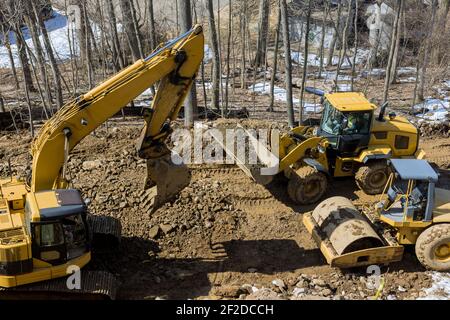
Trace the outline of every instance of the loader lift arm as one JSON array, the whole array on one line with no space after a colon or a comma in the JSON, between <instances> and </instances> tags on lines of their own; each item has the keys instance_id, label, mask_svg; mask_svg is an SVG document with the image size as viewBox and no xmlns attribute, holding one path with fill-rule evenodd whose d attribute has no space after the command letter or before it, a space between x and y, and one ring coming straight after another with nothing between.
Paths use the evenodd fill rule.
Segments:
<instances>
[{"instance_id":1,"label":"loader lift arm","mask_svg":"<svg viewBox=\"0 0 450 320\"><path fill-rule=\"evenodd\" d=\"M143 114L145 122L139 143L138 154L154 167L156 162L160 160L170 152L164 142L170 131L168 124L177 118L180 109L186 95L194 81L195 76L203 57L204 40L202 26L196 25L189 31L159 48L146 58L139 60L85 94L68 103L59 110L51 119L46 122L33 142L31 152L33 157L32 172L30 187L31 191L36 192L64 187L68 184L64 176L63 169L69 152L84 138L119 111L149 87L160 81L157 92L150 108Z\"/></svg>"}]
</instances>

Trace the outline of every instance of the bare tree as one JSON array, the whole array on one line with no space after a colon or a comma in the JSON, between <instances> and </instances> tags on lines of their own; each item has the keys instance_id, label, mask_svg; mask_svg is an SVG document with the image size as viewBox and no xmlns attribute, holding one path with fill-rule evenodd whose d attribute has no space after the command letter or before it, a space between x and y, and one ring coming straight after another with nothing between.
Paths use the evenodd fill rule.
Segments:
<instances>
[{"instance_id":1,"label":"bare tree","mask_svg":"<svg viewBox=\"0 0 450 320\"><path fill-rule=\"evenodd\" d=\"M196 85L194 81L190 90L191 91L187 94L184 107L185 126L189 128L193 126L194 122L197 118L198 114L197 100L196 95ZM180 6L178 11L180 14L179 20L181 23L180 27L182 33L186 32L192 28L191 1L189 0L179 1L178 5Z\"/></svg>"},{"instance_id":2,"label":"bare tree","mask_svg":"<svg viewBox=\"0 0 450 320\"><path fill-rule=\"evenodd\" d=\"M140 48L139 50L138 36L137 31L133 22L133 18L132 9L130 2L132 0L120 0L120 6L122 14L122 20L124 29L127 37L127 41L132 54L133 59L136 60L142 58Z\"/></svg>"},{"instance_id":3,"label":"bare tree","mask_svg":"<svg viewBox=\"0 0 450 320\"><path fill-rule=\"evenodd\" d=\"M420 70L418 74L419 75L419 79L417 95L417 101L424 101L424 91L428 65L429 64L431 43L434 30L436 13L438 1L436 0L432 0L431 5L431 10L429 23L427 33L423 50L423 58Z\"/></svg>"},{"instance_id":4,"label":"bare tree","mask_svg":"<svg viewBox=\"0 0 450 320\"><path fill-rule=\"evenodd\" d=\"M270 87L270 102L268 110L269 112L273 112L274 110L274 94L275 80L277 71L278 59L279 35L280 35L281 15L280 8L278 8L278 13L276 29L275 33L274 54L274 58L271 76Z\"/></svg>"},{"instance_id":5,"label":"bare tree","mask_svg":"<svg viewBox=\"0 0 450 320\"><path fill-rule=\"evenodd\" d=\"M383 95L383 102L386 102L388 99L388 95L389 87L391 83L391 79L393 71L395 55L395 52L398 51L397 45L397 41L400 36L399 33L399 29L401 12L403 4L403 0L398 0L396 13L392 30L390 47L388 61L385 74L385 79Z\"/></svg>"},{"instance_id":6,"label":"bare tree","mask_svg":"<svg viewBox=\"0 0 450 320\"><path fill-rule=\"evenodd\" d=\"M269 17L270 5L269 0L260 0L259 10L258 37L255 58L254 63L254 67L259 67L265 63L266 57L266 52L267 42L269 23Z\"/></svg>"},{"instance_id":7,"label":"bare tree","mask_svg":"<svg viewBox=\"0 0 450 320\"><path fill-rule=\"evenodd\" d=\"M229 98L229 88L230 66L231 45L232 39L232 7L232 1L228 0L228 24L227 45L227 55L226 62L227 66L226 67L227 71L226 75L225 92L225 106L224 108L225 112L225 116L228 112Z\"/></svg>"},{"instance_id":8,"label":"bare tree","mask_svg":"<svg viewBox=\"0 0 450 320\"><path fill-rule=\"evenodd\" d=\"M342 6L342 1L339 1L337 10L336 19L335 24L334 22L335 27L331 43L329 49L327 60L327 66L331 66L334 53L334 48L335 50L336 43L339 37L341 16Z\"/></svg>"},{"instance_id":9,"label":"bare tree","mask_svg":"<svg viewBox=\"0 0 450 320\"><path fill-rule=\"evenodd\" d=\"M54 85L54 89L56 93L56 104L58 109L62 107L64 103L63 98L61 80L62 77L56 61L52 46L49 38L48 33L43 20L40 14L41 8L37 7L36 3L31 0L33 12L35 18L38 23L38 27L42 35L44 47L48 58L53 78Z\"/></svg>"},{"instance_id":10,"label":"bare tree","mask_svg":"<svg viewBox=\"0 0 450 320\"><path fill-rule=\"evenodd\" d=\"M212 0L206 0L205 2L208 15L209 27L209 33L211 50L213 55L212 85L212 108L218 111L219 109L219 98L220 92L219 88L220 80L220 63L218 43L217 36L217 32L215 24L213 5Z\"/></svg>"},{"instance_id":11,"label":"bare tree","mask_svg":"<svg viewBox=\"0 0 450 320\"><path fill-rule=\"evenodd\" d=\"M299 110L299 120L300 126L303 122L304 96L306 80L307 76L308 58L307 59L309 52L309 40L310 26L310 22L312 6L312 0L308 0L308 6L306 18L307 20L306 25L304 45L304 55L303 74L302 79L301 92Z\"/></svg>"},{"instance_id":12,"label":"bare tree","mask_svg":"<svg viewBox=\"0 0 450 320\"><path fill-rule=\"evenodd\" d=\"M291 54L289 34L289 26L287 5L286 0L280 0L279 4L281 9L281 21L283 33L283 37L285 62L285 80L286 92L287 108L288 124L290 127L294 127L294 115L293 106L292 83L292 73Z\"/></svg>"}]
</instances>

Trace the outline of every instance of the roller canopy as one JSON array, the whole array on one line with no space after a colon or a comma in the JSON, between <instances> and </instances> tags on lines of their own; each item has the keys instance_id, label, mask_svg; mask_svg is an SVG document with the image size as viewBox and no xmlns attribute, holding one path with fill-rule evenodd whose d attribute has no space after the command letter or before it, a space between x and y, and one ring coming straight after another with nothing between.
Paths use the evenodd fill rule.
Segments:
<instances>
[{"instance_id":1,"label":"roller canopy","mask_svg":"<svg viewBox=\"0 0 450 320\"><path fill-rule=\"evenodd\" d=\"M391 159L390 161L395 171L400 175L401 179L406 180L423 180L433 182L438 182L438 175L428 162L426 160L412 159Z\"/></svg>"}]
</instances>

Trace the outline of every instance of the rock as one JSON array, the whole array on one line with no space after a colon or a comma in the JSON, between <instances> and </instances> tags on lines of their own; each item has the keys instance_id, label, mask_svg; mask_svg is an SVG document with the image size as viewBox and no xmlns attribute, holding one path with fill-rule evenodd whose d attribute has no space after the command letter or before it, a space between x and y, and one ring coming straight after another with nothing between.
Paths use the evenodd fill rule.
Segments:
<instances>
[{"instance_id":1,"label":"rock","mask_svg":"<svg viewBox=\"0 0 450 320\"><path fill-rule=\"evenodd\" d=\"M251 294L253 291L253 286L249 284L245 284L241 286L241 290L249 294Z\"/></svg>"},{"instance_id":2,"label":"rock","mask_svg":"<svg viewBox=\"0 0 450 320\"><path fill-rule=\"evenodd\" d=\"M174 229L172 225L168 224L162 224L159 226L161 230L162 230L164 234L168 234L169 233Z\"/></svg>"},{"instance_id":3,"label":"rock","mask_svg":"<svg viewBox=\"0 0 450 320\"><path fill-rule=\"evenodd\" d=\"M239 297L243 292L240 286L230 285L228 286L217 286L213 288L212 292L214 295L226 297L233 298Z\"/></svg>"},{"instance_id":4,"label":"rock","mask_svg":"<svg viewBox=\"0 0 450 320\"><path fill-rule=\"evenodd\" d=\"M283 300L283 299L279 297L277 293L272 290L268 288L264 288L257 290L258 291L252 293L246 297L246 300Z\"/></svg>"},{"instance_id":5,"label":"rock","mask_svg":"<svg viewBox=\"0 0 450 320\"><path fill-rule=\"evenodd\" d=\"M102 161L100 160L94 160L92 161L84 161L82 164L82 168L85 170L89 171L93 169L98 168L102 165Z\"/></svg>"},{"instance_id":6,"label":"rock","mask_svg":"<svg viewBox=\"0 0 450 320\"><path fill-rule=\"evenodd\" d=\"M126 201L122 201L121 203L120 201L119 208L121 208L122 209L126 207L128 204Z\"/></svg>"},{"instance_id":7,"label":"rock","mask_svg":"<svg viewBox=\"0 0 450 320\"><path fill-rule=\"evenodd\" d=\"M324 280L320 279L313 279L312 283L317 286L322 287L326 286L326 284Z\"/></svg>"},{"instance_id":8,"label":"rock","mask_svg":"<svg viewBox=\"0 0 450 320\"><path fill-rule=\"evenodd\" d=\"M329 298L315 295L302 295L298 297L294 297L292 300L330 300Z\"/></svg>"},{"instance_id":9,"label":"rock","mask_svg":"<svg viewBox=\"0 0 450 320\"><path fill-rule=\"evenodd\" d=\"M286 286L283 280L279 279L276 279L272 281L272 284L281 289L285 289L286 287Z\"/></svg>"},{"instance_id":10,"label":"rock","mask_svg":"<svg viewBox=\"0 0 450 320\"><path fill-rule=\"evenodd\" d=\"M296 287L296 289L295 287L292 293L292 295L297 296L298 296L306 292L306 289L304 288L300 288Z\"/></svg>"},{"instance_id":11,"label":"rock","mask_svg":"<svg viewBox=\"0 0 450 320\"><path fill-rule=\"evenodd\" d=\"M330 289L326 288L322 290L321 293L323 296L328 296L332 294L332 291Z\"/></svg>"},{"instance_id":12,"label":"rock","mask_svg":"<svg viewBox=\"0 0 450 320\"><path fill-rule=\"evenodd\" d=\"M149 233L150 238L154 239L157 238L160 229L159 226L152 226L154 227L150 228Z\"/></svg>"},{"instance_id":13,"label":"rock","mask_svg":"<svg viewBox=\"0 0 450 320\"><path fill-rule=\"evenodd\" d=\"M251 268L246 269L249 271L247 272L254 273L258 271L256 268L255 268L249 267Z\"/></svg>"}]
</instances>

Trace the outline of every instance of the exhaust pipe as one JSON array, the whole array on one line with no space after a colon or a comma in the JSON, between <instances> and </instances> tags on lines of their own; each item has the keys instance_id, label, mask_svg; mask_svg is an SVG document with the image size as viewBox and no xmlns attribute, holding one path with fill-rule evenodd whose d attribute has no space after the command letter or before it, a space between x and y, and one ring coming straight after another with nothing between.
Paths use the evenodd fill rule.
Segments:
<instances>
[{"instance_id":1,"label":"exhaust pipe","mask_svg":"<svg viewBox=\"0 0 450 320\"><path fill-rule=\"evenodd\" d=\"M388 107L388 103L387 101L383 103L381 107L380 112L378 116L378 119L377 120L381 122L384 121L384 116L387 105Z\"/></svg>"}]
</instances>

